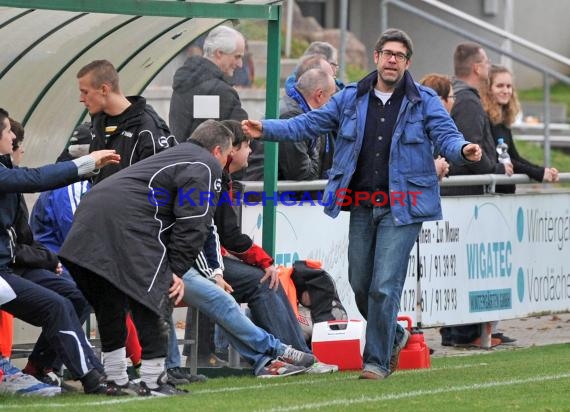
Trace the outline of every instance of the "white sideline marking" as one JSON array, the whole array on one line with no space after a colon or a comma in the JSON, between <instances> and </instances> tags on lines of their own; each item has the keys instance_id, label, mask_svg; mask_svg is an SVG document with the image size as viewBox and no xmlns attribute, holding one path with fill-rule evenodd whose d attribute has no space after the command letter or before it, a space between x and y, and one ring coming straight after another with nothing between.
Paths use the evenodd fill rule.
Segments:
<instances>
[{"instance_id":1,"label":"white sideline marking","mask_svg":"<svg viewBox=\"0 0 570 412\"><path fill-rule=\"evenodd\" d=\"M153 399L162 399L162 397L131 397L124 399L119 399L99 401L76 402L70 403L43 403L35 404L17 405L3 404L2 407L3 410L8 409L18 409L41 408L66 408L71 407L75 409L79 407L88 406L102 406L127 403L135 401L145 401ZM21 399L24 397L19 397L17 398ZM54 399L53 397L49 399Z\"/></svg>"},{"instance_id":2,"label":"white sideline marking","mask_svg":"<svg viewBox=\"0 0 570 412\"><path fill-rule=\"evenodd\" d=\"M274 408L268 409L265 411L277 412L295 411L309 409L336 406L346 406L364 403L411 398L421 396L439 394L454 392L484 389L499 386L507 386L528 383L542 382L552 380L556 380L570 377L570 373L566 373L557 375L541 376L532 378L503 381L494 381L478 384L455 386L444 388L440 388L429 390L420 390L408 392L388 394L382 396L366 397L360 397L356 399L343 399L311 403L297 406Z\"/></svg>"},{"instance_id":3,"label":"white sideline marking","mask_svg":"<svg viewBox=\"0 0 570 412\"><path fill-rule=\"evenodd\" d=\"M48 408L61 408L72 407L74 408L86 406L101 406L126 403L137 401L145 401L157 398L155 397L128 397L128 398L81 402L67 403L44 403L20 405L13 405L7 404L2 405L2 409ZM305 385L312 380L292 381L285 381L278 379L273 383L266 383L267 381L253 385L234 387L227 387L215 389L193 390L192 396L232 392L257 390L276 386L282 387L287 386ZM399 373L423 373L423 372L466 368L484 366L488 363L476 363L471 364L452 366L447 366L428 369L422 369L399 371ZM331 381L341 381L354 380L356 376L343 374L338 376ZM273 409L280 412L282 409ZM297 410L295 409L284 409L282 410ZM50 399L58 399L56 397Z\"/></svg>"},{"instance_id":4,"label":"white sideline marking","mask_svg":"<svg viewBox=\"0 0 570 412\"><path fill-rule=\"evenodd\" d=\"M233 392L257 390L277 386L281 387L288 386L305 385L313 381L317 383L318 379L305 379L301 381L285 381L281 379L277 379L270 383L267 381L253 385L234 387L228 387L213 389L193 390L191 394L195 396L200 395ZM482 362L480 363L451 366L446 366L428 369L402 370L398 371L398 375L403 374L410 374L425 373L430 371L434 372L439 371L455 369L462 369L476 367L487 366L489 363ZM341 381L354 380L356 375L339 374L336 378L328 380L330 381ZM320 375L312 375L317 377ZM310 375L303 375L306 377Z\"/></svg>"}]
</instances>

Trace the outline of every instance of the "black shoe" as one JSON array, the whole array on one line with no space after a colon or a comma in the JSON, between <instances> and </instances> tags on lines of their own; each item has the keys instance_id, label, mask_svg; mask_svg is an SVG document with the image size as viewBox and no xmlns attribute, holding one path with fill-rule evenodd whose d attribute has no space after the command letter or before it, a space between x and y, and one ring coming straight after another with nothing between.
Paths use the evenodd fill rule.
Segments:
<instances>
[{"instance_id":1,"label":"black shoe","mask_svg":"<svg viewBox=\"0 0 570 412\"><path fill-rule=\"evenodd\" d=\"M53 370L49 371L44 371L38 375L34 375L35 378L41 382L53 386L60 387L63 394L64 393L77 392L77 389L71 385L65 382L62 375Z\"/></svg>"},{"instance_id":2,"label":"black shoe","mask_svg":"<svg viewBox=\"0 0 570 412\"><path fill-rule=\"evenodd\" d=\"M187 390L179 389L167 383L167 379L166 372L163 372L159 377L157 381L158 387L150 389L145 382L141 381L139 386L138 395L141 396L170 396L187 394L189 393Z\"/></svg>"},{"instance_id":3,"label":"black shoe","mask_svg":"<svg viewBox=\"0 0 570 412\"><path fill-rule=\"evenodd\" d=\"M511 343L516 342L516 339L508 337L502 333L493 333L492 336L492 338L500 339L503 344L507 343Z\"/></svg>"},{"instance_id":4,"label":"black shoe","mask_svg":"<svg viewBox=\"0 0 570 412\"><path fill-rule=\"evenodd\" d=\"M173 386L183 385L190 384L189 380L184 377L178 370L180 368L177 367L173 368L167 369L167 383Z\"/></svg>"},{"instance_id":5,"label":"black shoe","mask_svg":"<svg viewBox=\"0 0 570 412\"><path fill-rule=\"evenodd\" d=\"M178 385L184 384L193 383L206 382L207 380L206 376L200 374L196 375L192 374L189 368L179 367L175 367L167 370L168 383L173 384L173 380L180 381L185 381L185 383L178 383ZM177 385L175 382L174 385Z\"/></svg>"},{"instance_id":6,"label":"black shoe","mask_svg":"<svg viewBox=\"0 0 570 412\"><path fill-rule=\"evenodd\" d=\"M108 396L129 396L138 395L140 389L139 385L131 381L127 382L127 384L123 385L119 385L112 381L106 381L106 389L105 394Z\"/></svg>"}]
</instances>

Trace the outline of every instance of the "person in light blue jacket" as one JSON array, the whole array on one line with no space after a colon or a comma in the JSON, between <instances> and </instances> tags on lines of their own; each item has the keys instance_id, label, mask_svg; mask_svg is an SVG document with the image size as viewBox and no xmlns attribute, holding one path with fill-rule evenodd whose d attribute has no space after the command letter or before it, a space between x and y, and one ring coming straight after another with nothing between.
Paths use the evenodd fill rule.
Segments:
<instances>
[{"instance_id":1,"label":"person in light blue jacket","mask_svg":"<svg viewBox=\"0 0 570 412\"><path fill-rule=\"evenodd\" d=\"M388 29L378 39L373 54L377 69L356 83L350 84L333 96L326 106L288 120L242 121L244 133L252 137L276 140L314 138L331 131L337 131L334 157L323 199L326 214L334 218L343 210L350 210L349 239L349 279L359 311L367 321L366 340L363 356L364 364L360 379L385 379L396 369L401 349L406 345L409 335L396 321L408 263L408 256L419 233L422 222L442 219L438 180L433 159L434 150L453 163L478 162L482 156L480 147L465 140L433 91L414 82L408 70L413 50L412 41L406 33L398 29Z\"/></svg>"}]
</instances>

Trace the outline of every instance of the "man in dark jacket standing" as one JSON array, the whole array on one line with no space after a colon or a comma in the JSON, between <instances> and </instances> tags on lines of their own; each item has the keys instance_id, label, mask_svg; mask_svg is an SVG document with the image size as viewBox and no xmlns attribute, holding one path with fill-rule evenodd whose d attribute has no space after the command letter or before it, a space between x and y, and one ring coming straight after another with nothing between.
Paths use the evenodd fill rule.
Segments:
<instances>
[{"instance_id":1,"label":"man in dark jacket standing","mask_svg":"<svg viewBox=\"0 0 570 412\"><path fill-rule=\"evenodd\" d=\"M453 88L455 96L455 102L451 111L451 115L456 124L459 131L470 141L479 144L482 150L482 157L480 162L460 165L451 163L449 175L506 174L513 175L513 167L511 163L503 164L498 162L495 147L495 141L492 134L489 118L484 110L480 96L480 89L486 90L489 77L490 61L484 49L478 43L461 43L456 48L454 54L454 68L455 78L453 82ZM449 346L457 344L480 344L479 337L481 333L479 324L473 324L440 328L443 346ZM484 186L442 186L441 191L441 196L473 195L484 194ZM500 340L492 339L492 345L499 344Z\"/></svg>"},{"instance_id":2,"label":"man in dark jacket standing","mask_svg":"<svg viewBox=\"0 0 570 412\"><path fill-rule=\"evenodd\" d=\"M60 257L95 310L100 334L108 385L115 385L118 392L128 388L128 380L124 366L124 349L126 334L125 316L128 307L138 331L143 353L139 395L175 394L175 389L166 384L164 369L168 338L168 320L172 303L168 296L178 302L183 298L184 288L181 278L192 266L196 257L201 250L213 218L214 208L207 199L212 199L214 204L221 187L221 165L225 165L231 147L232 133L217 122L209 121L196 130L191 141L143 160L113 175L94 187L80 204L75 214L72 228L60 251Z\"/></svg>"},{"instance_id":3,"label":"man in dark jacket standing","mask_svg":"<svg viewBox=\"0 0 570 412\"><path fill-rule=\"evenodd\" d=\"M186 140L198 126L208 118L223 120L231 119L240 121L246 119L248 115L243 108L238 94L230 82L235 69L242 66L242 60L245 48L245 42L241 33L227 26L219 26L211 31L205 39L203 48L204 56L192 56L187 59L183 66L176 71L173 81L173 93L170 106L169 123L173 134L180 141ZM209 109L215 109L216 104L220 105L218 113L211 113ZM219 97L218 102L210 106L211 98ZM205 109L209 113L196 113Z\"/></svg>"},{"instance_id":4,"label":"man in dark jacket standing","mask_svg":"<svg viewBox=\"0 0 570 412\"><path fill-rule=\"evenodd\" d=\"M504 174L511 175L513 171L511 164L505 165L497 162L494 140L491 133L490 123L481 103L479 88L487 83L489 74L490 62L484 49L476 43L462 43L457 46L454 55L454 67L455 77L453 81L453 88L455 96L455 102L451 111L451 115L459 131L471 142L479 144L482 150L482 156L481 161L474 163L457 164L451 163L449 175ZM441 190L441 196L480 194L484 193L483 186L443 186Z\"/></svg>"}]
</instances>

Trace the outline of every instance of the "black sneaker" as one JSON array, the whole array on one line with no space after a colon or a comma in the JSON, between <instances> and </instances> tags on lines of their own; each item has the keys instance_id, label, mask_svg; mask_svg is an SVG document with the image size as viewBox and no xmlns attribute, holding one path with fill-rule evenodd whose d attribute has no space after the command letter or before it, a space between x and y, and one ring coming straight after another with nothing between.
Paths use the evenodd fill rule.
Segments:
<instances>
[{"instance_id":1,"label":"black sneaker","mask_svg":"<svg viewBox=\"0 0 570 412\"><path fill-rule=\"evenodd\" d=\"M166 372L163 372L159 377L157 381L158 387L150 389L145 382L141 381L139 387L137 394L140 396L170 396L187 394L189 393L187 390L179 389L174 386L169 384L167 380Z\"/></svg>"},{"instance_id":2,"label":"black sneaker","mask_svg":"<svg viewBox=\"0 0 570 412\"><path fill-rule=\"evenodd\" d=\"M179 367L175 367L167 370L168 383L172 385L179 385L193 383L197 383L206 382L207 380L206 376L200 374L196 375L192 374L189 368ZM184 381L184 383L176 383L176 380L180 382Z\"/></svg>"},{"instance_id":3,"label":"black sneaker","mask_svg":"<svg viewBox=\"0 0 570 412\"><path fill-rule=\"evenodd\" d=\"M57 374L55 371L46 369L42 372L37 374L38 375L32 375L38 380L51 386L61 386L61 385L63 381L63 377Z\"/></svg>"},{"instance_id":4,"label":"black sneaker","mask_svg":"<svg viewBox=\"0 0 570 412\"><path fill-rule=\"evenodd\" d=\"M131 381L127 382L127 384L123 385L119 385L112 381L106 381L106 389L105 394L108 396L131 396L138 395L140 388L138 384Z\"/></svg>"},{"instance_id":5,"label":"black sneaker","mask_svg":"<svg viewBox=\"0 0 570 412\"><path fill-rule=\"evenodd\" d=\"M177 371L178 367L167 369L167 383L173 386L183 385L190 384L189 380L185 378L182 374Z\"/></svg>"},{"instance_id":6,"label":"black sneaker","mask_svg":"<svg viewBox=\"0 0 570 412\"><path fill-rule=\"evenodd\" d=\"M61 393L66 393L75 392L78 390L71 385L65 382L62 374L52 369L45 369L36 375L33 375L36 379L43 383L53 386L61 388Z\"/></svg>"},{"instance_id":7,"label":"black sneaker","mask_svg":"<svg viewBox=\"0 0 570 412\"><path fill-rule=\"evenodd\" d=\"M96 369L91 369L84 377L80 378L85 394L105 394L107 389L106 377Z\"/></svg>"}]
</instances>

